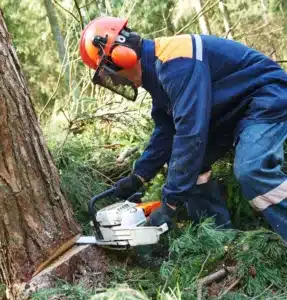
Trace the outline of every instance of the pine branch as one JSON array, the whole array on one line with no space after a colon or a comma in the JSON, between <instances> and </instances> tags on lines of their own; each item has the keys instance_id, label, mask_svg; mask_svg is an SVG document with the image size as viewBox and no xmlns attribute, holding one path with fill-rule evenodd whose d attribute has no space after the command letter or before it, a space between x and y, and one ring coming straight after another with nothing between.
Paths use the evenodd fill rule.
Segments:
<instances>
[{"instance_id":1,"label":"pine branch","mask_svg":"<svg viewBox=\"0 0 287 300\"><path fill-rule=\"evenodd\" d=\"M264 295L264 293L268 291L273 285L273 283L271 284L260 294L250 299L253 300L257 299L263 295Z\"/></svg>"}]
</instances>

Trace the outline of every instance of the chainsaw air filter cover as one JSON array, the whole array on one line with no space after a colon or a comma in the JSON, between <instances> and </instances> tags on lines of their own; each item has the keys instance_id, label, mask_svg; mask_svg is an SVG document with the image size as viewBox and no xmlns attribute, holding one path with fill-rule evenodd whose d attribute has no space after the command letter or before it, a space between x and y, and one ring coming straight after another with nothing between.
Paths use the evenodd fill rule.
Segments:
<instances>
[{"instance_id":1,"label":"chainsaw air filter cover","mask_svg":"<svg viewBox=\"0 0 287 300\"><path fill-rule=\"evenodd\" d=\"M127 201L123 202L118 202L114 204L108 206L98 211L96 215L96 219L100 224L100 226L115 226L117 225L123 227L129 228L141 225L146 222L146 218L144 212L142 208L136 207L136 203L132 203Z\"/></svg>"}]
</instances>

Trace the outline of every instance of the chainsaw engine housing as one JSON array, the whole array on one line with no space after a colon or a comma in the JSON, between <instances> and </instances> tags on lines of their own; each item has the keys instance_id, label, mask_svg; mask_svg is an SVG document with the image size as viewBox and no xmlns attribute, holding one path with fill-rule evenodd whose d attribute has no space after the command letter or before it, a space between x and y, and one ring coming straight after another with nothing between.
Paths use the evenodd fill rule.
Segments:
<instances>
[{"instance_id":1,"label":"chainsaw engine housing","mask_svg":"<svg viewBox=\"0 0 287 300\"><path fill-rule=\"evenodd\" d=\"M136 203L132 203L128 201L123 202L119 202L108 206L98 211L96 215L96 220L99 222L100 226L107 227L116 226L127 227L129 228L145 224L146 218L143 209L137 207Z\"/></svg>"}]
</instances>

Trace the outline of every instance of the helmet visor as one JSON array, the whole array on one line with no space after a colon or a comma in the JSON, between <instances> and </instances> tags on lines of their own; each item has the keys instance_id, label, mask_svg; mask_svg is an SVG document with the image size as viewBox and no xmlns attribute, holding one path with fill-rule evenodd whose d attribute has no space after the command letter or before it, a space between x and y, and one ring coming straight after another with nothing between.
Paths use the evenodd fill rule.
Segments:
<instances>
[{"instance_id":1,"label":"helmet visor","mask_svg":"<svg viewBox=\"0 0 287 300\"><path fill-rule=\"evenodd\" d=\"M136 100L138 94L138 90L132 82L126 78L122 76L110 68L105 65L103 66L98 68L93 77L93 84L97 84L114 92L129 100L134 101Z\"/></svg>"}]
</instances>

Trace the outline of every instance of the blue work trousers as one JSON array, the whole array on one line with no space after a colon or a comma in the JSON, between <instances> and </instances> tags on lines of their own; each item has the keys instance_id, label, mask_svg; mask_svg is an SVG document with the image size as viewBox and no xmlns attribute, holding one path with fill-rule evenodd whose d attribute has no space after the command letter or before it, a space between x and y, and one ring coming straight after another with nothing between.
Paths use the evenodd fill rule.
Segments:
<instances>
[{"instance_id":1,"label":"blue work trousers","mask_svg":"<svg viewBox=\"0 0 287 300\"><path fill-rule=\"evenodd\" d=\"M287 175L281 170L284 162L284 143L287 137L287 122L269 124L265 123L254 124L246 127L239 134L235 147L234 170L235 175L241 186L244 197L249 201L253 208L260 212L275 231L287 242ZM230 216L226 204L220 195L219 188L216 182L211 179L206 182L194 186L192 194L187 203L189 215L196 223L202 215L215 217L216 226L221 226L227 228L231 228ZM202 173L208 171L210 165L226 150L231 146L227 143L220 143L212 143L210 147L208 146L205 157L205 162ZM227 137L227 141L233 140Z\"/></svg>"}]
</instances>

